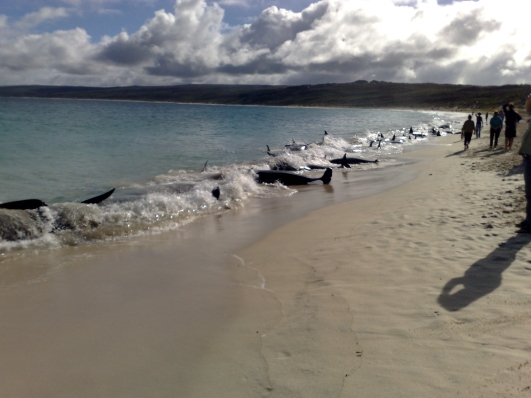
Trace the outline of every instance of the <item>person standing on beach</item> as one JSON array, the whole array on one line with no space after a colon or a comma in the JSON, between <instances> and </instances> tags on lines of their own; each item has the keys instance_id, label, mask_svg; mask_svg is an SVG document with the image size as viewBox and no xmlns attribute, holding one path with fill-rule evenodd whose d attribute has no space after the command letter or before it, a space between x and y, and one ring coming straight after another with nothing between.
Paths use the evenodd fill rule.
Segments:
<instances>
[{"instance_id":1,"label":"person standing on beach","mask_svg":"<svg viewBox=\"0 0 531 398\"><path fill-rule=\"evenodd\" d=\"M523 233L531 233L531 124L530 124L523 136L521 146L518 153L523 156L523 169L525 188L525 194L527 202L526 207L526 218L519 226L522 228L516 232ZM527 98L525 106L527 113L531 116L531 93ZM527 122L530 123L531 119Z\"/></svg>"},{"instance_id":2,"label":"person standing on beach","mask_svg":"<svg viewBox=\"0 0 531 398\"><path fill-rule=\"evenodd\" d=\"M488 118L489 114L490 113L486 112L485 117L485 123L488 123Z\"/></svg>"},{"instance_id":3,"label":"person standing on beach","mask_svg":"<svg viewBox=\"0 0 531 398\"><path fill-rule=\"evenodd\" d=\"M464 150L468 149L469 143L471 142L472 134L474 133L475 129L475 125L473 121L472 120L472 115L468 115L468 120L464 122L462 129L462 134L464 137Z\"/></svg>"},{"instance_id":4,"label":"person standing on beach","mask_svg":"<svg viewBox=\"0 0 531 398\"><path fill-rule=\"evenodd\" d=\"M503 123L502 119L498 116L498 112L494 111L494 115L491 119L490 124L490 148L496 148Z\"/></svg>"},{"instance_id":5,"label":"person standing on beach","mask_svg":"<svg viewBox=\"0 0 531 398\"><path fill-rule=\"evenodd\" d=\"M480 138L481 129L483 124L483 120L481 116L481 113L478 113L476 117L476 138Z\"/></svg>"},{"instance_id":6,"label":"person standing on beach","mask_svg":"<svg viewBox=\"0 0 531 398\"><path fill-rule=\"evenodd\" d=\"M516 136L516 127L518 123L522 118L514 109L514 104L511 103L503 105L503 110L505 117L506 128L505 133L506 140L505 141L505 150L511 150L513 141Z\"/></svg>"}]
</instances>

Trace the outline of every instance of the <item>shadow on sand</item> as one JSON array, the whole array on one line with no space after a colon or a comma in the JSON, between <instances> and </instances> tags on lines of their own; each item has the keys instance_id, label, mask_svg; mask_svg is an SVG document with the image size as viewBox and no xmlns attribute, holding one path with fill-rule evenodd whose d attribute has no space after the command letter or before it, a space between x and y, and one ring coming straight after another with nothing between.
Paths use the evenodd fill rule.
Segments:
<instances>
[{"instance_id":1,"label":"shadow on sand","mask_svg":"<svg viewBox=\"0 0 531 398\"><path fill-rule=\"evenodd\" d=\"M517 253L525 246L531 242L531 234L519 234L509 239L484 258L477 261L466 271L462 277L454 278L447 282L438 298L438 303L444 308L449 311L457 311L462 309L501 286L502 274L514 261ZM452 293L452 290L461 285L462 288Z\"/></svg>"},{"instance_id":2,"label":"shadow on sand","mask_svg":"<svg viewBox=\"0 0 531 398\"><path fill-rule=\"evenodd\" d=\"M481 158L488 158L506 153L502 148L491 149L491 148L480 149L470 148L472 149L465 150L461 150L446 156L447 158L450 157L459 155L464 153L468 151L474 155L478 155Z\"/></svg>"},{"instance_id":3,"label":"shadow on sand","mask_svg":"<svg viewBox=\"0 0 531 398\"><path fill-rule=\"evenodd\" d=\"M519 174L523 174L523 164L521 164L514 166L512 169L507 172L506 176L511 176Z\"/></svg>"},{"instance_id":4,"label":"shadow on sand","mask_svg":"<svg viewBox=\"0 0 531 398\"><path fill-rule=\"evenodd\" d=\"M447 155L446 158L459 155L464 153L465 151L466 150L461 150L459 151L458 151L454 153Z\"/></svg>"}]
</instances>

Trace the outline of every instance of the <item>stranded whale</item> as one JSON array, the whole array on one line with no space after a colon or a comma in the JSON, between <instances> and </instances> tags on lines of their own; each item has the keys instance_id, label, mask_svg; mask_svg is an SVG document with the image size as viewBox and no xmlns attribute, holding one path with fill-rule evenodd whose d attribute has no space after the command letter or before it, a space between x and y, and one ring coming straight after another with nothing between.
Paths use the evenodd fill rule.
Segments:
<instances>
[{"instance_id":1,"label":"stranded whale","mask_svg":"<svg viewBox=\"0 0 531 398\"><path fill-rule=\"evenodd\" d=\"M350 164L371 163L378 163L378 159L374 160L373 161L364 159L356 158L347 158L347 157L346 153L343 157L344 158L332 159L331 158L330 163L337 164L341 165L341 166L349 168Z\"/></svg>"},{"instance_id":2,"label":"stranded whale","mask_svg":"<svg viewBox=\"0 0 531 398\"><path fill-rule=\"evenodd\" d=\"M258 177L258 181L262 183L273 183L277 181L285 185L303 185L315 181L321 181L325 184L329 184L331 180L332 176L332 168L327 168L324 174L319 178L312 178L297 174L283 171L263 170L256 171Z\"/></svg>"},{"instance_id":3,"label":"stranded whale","mask_svg":"<svg viewBox=\"0 0 531 398\"><path fill-rule=\"evenodd\" d=\"M285 145L285 148L290 150L293 151L301 151L306 150L307 146L306 144L302 143L299 142L299 143L292 139L292 143L290 144Z\"/></svg>"},{"instance_id":4,"label":"stranded whale","mask_svg":"<svg viewBox=\"0 0 531 398\"><path fill-rule=\"evenodd\" d=\"M282 153L280 152L272 152L270 149L269 145L266 145L267 149L267 154L270 156L275 157L280 155Z\"/></svg>"},{"instance_id":5,"label":"stranded whale","mask_svg":"<svg viewBox=\"0 0 531 398\"><path fill-rule=\"evenodd\" d=\"M48 206L46 203L38 199L28 199L26 200L22 200L4 203L0 204L0 209L21 210L32 210L37 209L44 206L44 207ZM101 202L110 197L115 190L113 187L113 189L105 193L89 199L83 201L80 203L87 204L96 204Z\"/></svg>"},{"instance_id":6,"label":"stranded whale","mask_svg":"<svg viewBox=\"0 0 531 398\"><path fill-rule=\"evenodd\" d=\"M17 210L31 210L39 208L48 205L41 200L35 199L26 199L28 200L23 200L8 202L0 204L0 208L4 209Z\"/></svg>"}]
</instances>

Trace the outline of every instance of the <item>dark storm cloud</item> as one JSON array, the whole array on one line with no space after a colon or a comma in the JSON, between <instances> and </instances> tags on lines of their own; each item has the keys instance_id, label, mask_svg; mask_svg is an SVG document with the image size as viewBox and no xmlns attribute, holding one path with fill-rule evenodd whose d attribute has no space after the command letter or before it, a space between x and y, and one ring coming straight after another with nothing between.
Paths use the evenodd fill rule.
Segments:
<instances>
[{"instance_id":1,"label":"dark storm cloud","mask_svg":"<svg viewBox=\"0 0 531 398\"><path fill-rule=\"evenodd\" d=\"M154 66L145 67L144 69L149 75L160 76L170 76L187 79L203 76L212 72L213 70L200 63L196 63L188 62L184 63L175 59L173 54L167 53L157 58L155 62Z\"/></svg>"},{"instance_id":2,"label":"dark storm cloud","mask_svg":"<svg viewBox=\"0 0 531 398\"><path fill-rule=\"evenodd\" d=\"M99 53L95 57L95 59L104 62L109 61L118 65L137 65L149 60L152 56L149 46L143 43L139 43L129 40L122 35L120 35L115 41L103 47Z\"/></svg>"},{"instance_id":3,"label":"dark storm cloud","mask_svg":"<svg viewBox=\"0 0 531 398\"><path fill-rule=\"evenodd\" d=\"M266 57L260 57L248 63L240 65L225 65L216 69L217 72L225 74L238 76L245 75L267 75L282 74L291 70L295 70L299 68L290 68L281 63Z\"/></svg>"}]
</instances>

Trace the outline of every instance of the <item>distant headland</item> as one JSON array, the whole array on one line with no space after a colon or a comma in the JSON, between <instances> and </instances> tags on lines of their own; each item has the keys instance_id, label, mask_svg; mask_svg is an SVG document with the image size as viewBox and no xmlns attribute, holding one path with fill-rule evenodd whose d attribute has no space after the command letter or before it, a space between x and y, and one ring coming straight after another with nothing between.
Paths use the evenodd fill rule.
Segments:
<instances>
[{"instance_id":1,"label":"distant headland","mask_svg":"<svg viewBox=\"0 0 531 398\"><path fill-rule=\"evenodd\" d=\"M462 111L499 109L503 103L513 102L517 108L524 106L526 96L531 92L531 85L482 86L422 83L396 83L360 80L350 83L289 86L192 84L168 86L87 87L77 86L46 86L42 85L6 86L0 87L0 97L22 97L45 98L145 101L212 104L270 106L333 107L417 109L429 109Z\"/></svg>"}]
</instances>

